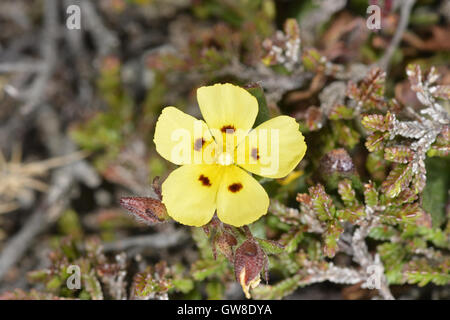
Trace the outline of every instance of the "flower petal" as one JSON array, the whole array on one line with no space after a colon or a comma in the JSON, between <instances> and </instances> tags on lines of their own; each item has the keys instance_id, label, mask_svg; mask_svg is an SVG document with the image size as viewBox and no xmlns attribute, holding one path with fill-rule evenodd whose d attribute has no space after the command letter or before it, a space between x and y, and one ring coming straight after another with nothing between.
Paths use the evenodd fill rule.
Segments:
<instances>
[{"instance_id":1,"label":"flower petal","mask_svg":"<svg viewBox=\"0 0 450 320\"><path fill-rule=\"evenodd\" d=\"M178 165L187 164L199 164L204 163L211 164L214 160L216 145L204 121L198 120L174 107L166 107L163 110L157 122L155 130L154 141L158 153L167 160Z\"/></svg>"},{"instance_id":2,"label":"flower petal","mask_svg":"<svg viewBox=\"0 0 450 320\"><path fill-rule=\"evenodd\" d=\"M235 165L224 167L225 169L217 196L217 212L219 219L223 222L237 227L251 223L257 220L263 215L267 213L269 202L269 198L263 187L250 175Z\"/></svg>"},{"instance_id":3,"label":"flower petal","mask_svg":"<svg viewBox=\"0 0 450 320\"><path fill-rule=\"evenodd\" d=\"M200 87L197 91L197 97L200 109L204 119L216 139L219 146L226 133L227 140L226 143L234 143L234 148L242 140L252 127L256 118L258 111L258 103L255 97L251 95L248 91L240 87L227 83L225 84L216 84L212 86L208 86ZM228 138L232 135L233 139Z\"/></svg>"},{"instance_id":4,"label":"flower petal","mask_svg":"<svg viewBox=\"0 0 450 320\"><path fill-rule=\"evenodd\" d=\"M186 165L178 168L171 173L162 185L162 201L166 207L168 215L178 222L190 226L202 226L208 223L213 216L216 209L216 198L223 172L224 167L217 165Z\"/></svg>"},{"instance_id":5,"label":"flower petal","mask_svg":"<svg viewBox=\"0 0 450 320\"><path fill-rule=\"evenodd\" d=\"M293 117L286 116L279 116L264 122L247 135L244 141L239 145L237 149L235 162L243 168L258 175L271 178L280 178L289 174L298 164L305 154L307 147L302 134L299 130L299 126Z\"/></svg>"}]
</instances>

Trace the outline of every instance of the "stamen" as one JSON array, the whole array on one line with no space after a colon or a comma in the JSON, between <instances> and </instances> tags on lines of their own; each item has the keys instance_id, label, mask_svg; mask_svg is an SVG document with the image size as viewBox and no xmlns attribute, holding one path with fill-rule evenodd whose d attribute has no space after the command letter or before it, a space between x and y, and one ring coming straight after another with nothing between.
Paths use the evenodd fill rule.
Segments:
<instances>
[{"instance_id":1,"label":"stamen","mask_svg":"<svg viewBox=\"0 0 450 320\"><path fill-rule=\"evenodd\" d=\"M233 159L232 155L226 152L224 152L220 154L217 159L217 163L221 165L226 166L231 165L233 163Z\"/></svg>"}]
</instances>

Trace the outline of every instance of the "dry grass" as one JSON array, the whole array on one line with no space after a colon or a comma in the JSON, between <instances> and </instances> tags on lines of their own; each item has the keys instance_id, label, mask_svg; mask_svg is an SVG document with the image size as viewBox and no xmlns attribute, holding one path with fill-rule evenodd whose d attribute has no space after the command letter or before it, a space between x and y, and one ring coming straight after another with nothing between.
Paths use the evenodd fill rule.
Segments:
<instances>
[{"instance_id":1,"label":"dry grass","mask_svg":"<svg viewBox=\"0 0 450 320\"><path fill-rule=\"evenodd\" d=\"M76 152L66 156L52 158L28 163L24 163L22 157L22 150L20 146L16 146L13 151L9 162L0 150L0 214L12 211L20 207L21 199L25 199L30 197L34 191L46 192L49 186L42 180L48 173L50 169L63 166L83 158L87 155L82 152Z\"/></svg>"}]
</instances>

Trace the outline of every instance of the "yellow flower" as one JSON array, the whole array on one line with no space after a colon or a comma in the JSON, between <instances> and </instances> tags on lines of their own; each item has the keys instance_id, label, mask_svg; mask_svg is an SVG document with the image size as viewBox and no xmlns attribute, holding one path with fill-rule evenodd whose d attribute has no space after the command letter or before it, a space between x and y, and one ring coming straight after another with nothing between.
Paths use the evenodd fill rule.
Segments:
<instances>
[{"instance_id":1,"label":"yellow flower","mask_svg":"<svg viewBox=\"0 0 450 320\"><path fill-rule=\"evenodd\" d=\"M258 101L247 90L231 84L216 84L197 89L197 98L201 112L205 121L198 120L173 107L166 107L157 121L154 140L158 153L167 160L181 166L172 172L162 185L162 200L166 207L169 215L175 220L185 225L200 226L207 224L216 212L219 219L223 222L237 227L252 223L268 212L269 198L263 187L246 171L269 178L282 178L289 174L298 164L306 152L306 144L295 119L287 116L279 116L265 122L252 130L258 111Z\"/></svg>"}]
</instances>

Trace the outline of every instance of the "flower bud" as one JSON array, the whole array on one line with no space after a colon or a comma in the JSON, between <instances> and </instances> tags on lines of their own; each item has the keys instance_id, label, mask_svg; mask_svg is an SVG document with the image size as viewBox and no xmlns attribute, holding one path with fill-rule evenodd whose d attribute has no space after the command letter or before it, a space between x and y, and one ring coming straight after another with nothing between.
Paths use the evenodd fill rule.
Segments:
<instances>
[{"instance_id":1,"label":"flower bud","mask_svg":"<svg viewBox=\"0 0 450 320\"><path fill-rule=\"evenodd\" d=\"M233 261L233 251L232 247L236 245L237 241L235 237L231 234L226 231L220 231L215 234L213 244L213 249L214 257L216 256L215 251L216 246L217 246L219 250L229 261Z\"/></svg>"},{"instance_id":2,"label":"flower bud","mask_svg":"<svg viewBox=\"0 0 450 320\"><path fill-rule=\"evenodd\" d=\"M242 243L242 245L236 250L234 264L236 278L240 283L247 299L251 298L250 297L249 289L257 287L260 281L260 273L267 264L267 256L256 241L249 239Z\"/></svg>"},{"instance_id":3,"label":"flower bud","mask_svg":"<svg viewBox=\"0 0 450 320\"><path fill-rule=\"evenodd\" d=\"M356 174L356 170L351 157L345 149L341 148L332 150L326 154L321 158L320 163L319 171L322 179L328 187L333 189L337 187L337 183L344 178L350 178Z\"/></svg>"},{"instance_id":4,"label":"flower bud","mask_svg":"<svg viewBox=\"0 0 450 320\"><path fill-rule=\"evenodd\" d=\"M138 221L151 225L156 223L160 223L165 222L169 219L166 209L163 203L159 200L147 197L124 197L120 199L120 205L125 209L129 211Z\"/></svg>"}]
</instances>

